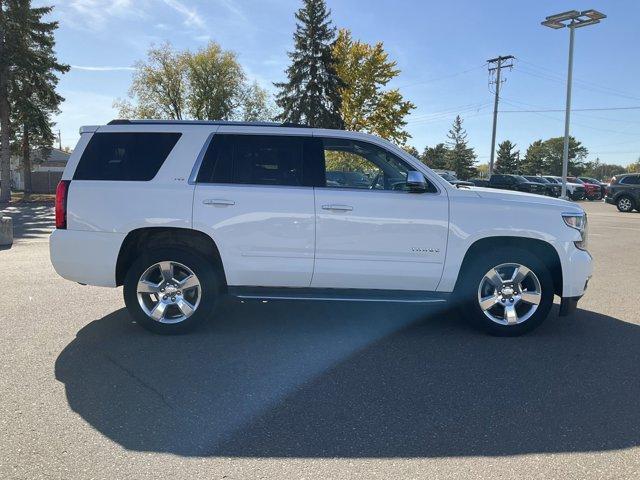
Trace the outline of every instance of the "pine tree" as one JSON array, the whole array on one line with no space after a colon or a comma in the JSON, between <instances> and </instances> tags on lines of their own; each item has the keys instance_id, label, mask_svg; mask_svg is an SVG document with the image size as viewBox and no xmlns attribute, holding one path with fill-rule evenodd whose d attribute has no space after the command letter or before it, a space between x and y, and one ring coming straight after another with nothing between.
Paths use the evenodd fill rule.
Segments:
<instances>
[{"instance_id":1,"label":"pine tree","mask_svg":"<svg viewBox=\"0 0 640 480\"><path fill-rule=\"evenodd\" d=\"M31 191L31 151L34 147L43 148L50 148L54 138L51 128L51 116L58 112L58 108L63 99L56 91L58 80L57 73L65 73L69 67L58 62L54 50L55 43L54 32L58 26L57 22L43 22L42 17L52 12L52 7L42 7L32 8L30 0L8 0L4 2L0 1L0 89L0 128L2 128L2 168L3 189L0 201L7 201L9 196L9 174L5 170L5 163L10 162L4 155L11 155L8 151L9 143L13 138L17 138L22 156L26 196Z\"/></svg>"},{"instance_id":2,"label":"pine tree","mask_svg":"<svg viewBox=\"0 0 640 480\"><path fill-rule=\"evenodd\" d=\"M425 147L425 148L420 158L423 163L433 169L441 169L443 170L448 168L447 149L444 143L440 143L433 147Z\"/></svg>"},{"instance_id":3,"label":"pine tree","mask_svg":"<svg viewBox=\"0 0 640 480\"><path fill-rule=\"evenodd\" d=\"M513 174L520 173L520 151L514 151L516 145L509 140L505 140L498 145L497 156L495 168L496 173L505 174Z\"/></svg>"},{"instance_id":4,"label":"pine tree","mask_svg":"<svg viewBox=\"0 0 640 480\"><path fill-rule=\"evenodd\" d=\"M452 127L447 136L450 140L446 143L448 148L447 155L447 166L449 170L453 170L457 174L458 178L465 180L472 177L477 172L474 166L476 156L473 148L468 147L467 134L462 125L462 118L458 115L454 121Z\"/></svg>"},{"instance_id":5,"label":"pine tree","mask_svg":"<svg viewBox=\"0 0 640 480\"><path fill-rule=\"evenodd\" d=\"M332 43L335 37L335 30L329 18L330 14L326 7L324 0L304 0L304 4L295 15L297 21L294 36L294 51L289 53L292 62L286 71L288 81L273 84L280 89L275 102L283 111L277 118L283 122L304 123L314 127L329 128L343 128L343 123L340 113L341 103L339 90L343 85L342 80L338 77L332 50Z\"/></svg>"},{"instance_id":6,"label":"pine tree","mask_svg":"<svg viewBox=\"0 0 640 480\"><path fill-rule=\"evenodd\" d=\"M530 144L526 151L524 158L521 163L520 168L524 174L533 175L537 175L547 173L546 168L546 148L542 140L537 140Z\"/></svg>"}]
</instances>

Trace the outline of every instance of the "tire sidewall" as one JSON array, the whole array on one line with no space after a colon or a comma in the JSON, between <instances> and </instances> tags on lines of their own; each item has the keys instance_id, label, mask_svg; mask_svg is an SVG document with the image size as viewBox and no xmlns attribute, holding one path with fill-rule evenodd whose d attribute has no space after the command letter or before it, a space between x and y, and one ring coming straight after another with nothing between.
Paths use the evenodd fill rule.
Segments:
<instances>
[{"instance_id":1,"label":"tire sidewall","mask_svg":"<svg viewBox=\"0 0 640 480\"><path fill-rule=\"evenodd\" d=\"M126 307L136 322L146 329L158 334L179 334L191 331L210 317L217 304L220 292L220 282L212 263L198 254L179 247L173 248L169 247L150 250L138 258L130 267L125 277L123 292ZM168 324L158 322L147 316L140 306L137 297L137 285L141 276L151 265L162 261L171 261L180 263L191 269L198 278L201 286L201 299L197 309L192 315L180 323Z\"/></svg>"},{"instance_id":2,"label":"tire sidewall","mask_svg":"<svg viewBox=\"0 0 640 480\"><path fill-rule=\"evenodd\" d=\"M554 294L554 288L553 279L548 269L538 257L528 251L513 247L508 247L474 258L464 270L461 285L455 295L460 297L459 305L462 316L468 319L474 325L493 335L500 336L517 336L533 330L541 324L547 317L553 304ZM504 263L517 263L525 266L534 272L540 283L542 291L542 298L535 313L524 322L516 325L503 325L495 323L486 316L480 307L477 298L477 294L480 283L485 274L492 268Z\"/></svg>"}]
</instances>

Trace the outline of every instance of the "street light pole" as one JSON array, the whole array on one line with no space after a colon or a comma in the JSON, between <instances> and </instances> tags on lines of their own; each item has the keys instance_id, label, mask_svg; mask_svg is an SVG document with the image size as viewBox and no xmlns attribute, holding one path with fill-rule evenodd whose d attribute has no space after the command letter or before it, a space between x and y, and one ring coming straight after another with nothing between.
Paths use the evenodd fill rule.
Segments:
<instances>
[{"instance_id":1,"label":"street light pole","mask_svg":"<svg viewBox=\"0 0 640 480\"><path fill-rule=\"evenodd\" d=\"M566 199L567 185L568 165L570 122L571 97L572 81L573 61L574 41L575 29L578 28L599 23L601 19L607 18L604 14L592 9L580 12L575 10L565 12L549 16L540 24L555 29L561 29L568 26L570 33L569 56L568 64L567 85L566 101L565 124L563 151L562 180L562 186L561 197Z\"/></svg>"},{"instance_id":2,"label":"street light pole","mask_svg":"<svg viewBox=\"0 0 640 480\"><path fill-rule=\"evenodd\" d=\"M562 178L562 183L561 198L567 199L567 186L568 164L569 144L570 122L571 103L572 83L573 60L574 42L575 31L574 27L571 23L569 26L570 33L569 54L567 79L566 100L565 123L563 153Z\"/></svg>"}]
</instances>

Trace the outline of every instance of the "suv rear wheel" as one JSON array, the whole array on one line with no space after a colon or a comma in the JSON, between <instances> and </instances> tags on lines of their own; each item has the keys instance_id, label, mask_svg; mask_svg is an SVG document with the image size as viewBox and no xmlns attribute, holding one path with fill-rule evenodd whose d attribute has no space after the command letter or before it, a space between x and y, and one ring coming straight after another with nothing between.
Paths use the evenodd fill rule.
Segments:
<instances>
[{"instance_id":1,"label":"suv rear wheel","mask_svg":"<svg viewBox=\"0 0 640 480\"><path fill-rule=\"evenodd\" d=\"M500 251L494 252L474 260L463 274L462 285L458 292L461 298L461 315L489 333L498 336L517 336L533 330L545 320L552 306L554 293L553 280L547 267L533 254L517 248L505 248Z\"/></svg>"},{"instance_id":2,"label":"suv rear wheel","mask_svg":"<svg viewBox=\"0 0 640 480\"><path fill-rule=\"evenodd\" d=\"M635 207L634 200L630 197L625 195L621 195L616 202L616 205L619 211L624 213L631 212Z\"/></svg>"},{"instance_id":3,"label":"suv rear wheel","mask_svg":"<svg viewBox=\"0 0 640 480\"><path fill-rule=\"evenodd\" d=\"M201 324L210 317L218 300L220 289L220 282L212 264L198 254L177 247L173 248L152 249L137 259L129 269L124 282L124 298L127 308L137 323L150 331L161 334L175 334L186 333Z\"/></svg>"}]
</instances>

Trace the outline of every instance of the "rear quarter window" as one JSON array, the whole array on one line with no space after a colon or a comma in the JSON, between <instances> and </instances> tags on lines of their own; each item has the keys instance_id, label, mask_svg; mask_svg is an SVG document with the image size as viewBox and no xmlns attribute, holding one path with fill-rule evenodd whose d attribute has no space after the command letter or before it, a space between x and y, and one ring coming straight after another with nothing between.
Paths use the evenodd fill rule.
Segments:
<instances>
[{"instance_id":1,"label":"rear quarter window","mask_svg":"<svg viewBox=\"0 0 640 480\"><path fill-rule=\"evenodd\" d=\"M152 180L182 135L178 133L128 132L126 133L94 133L81 156L73 178L75 180L143 181Z\"/></svg>"}]
</instances>

